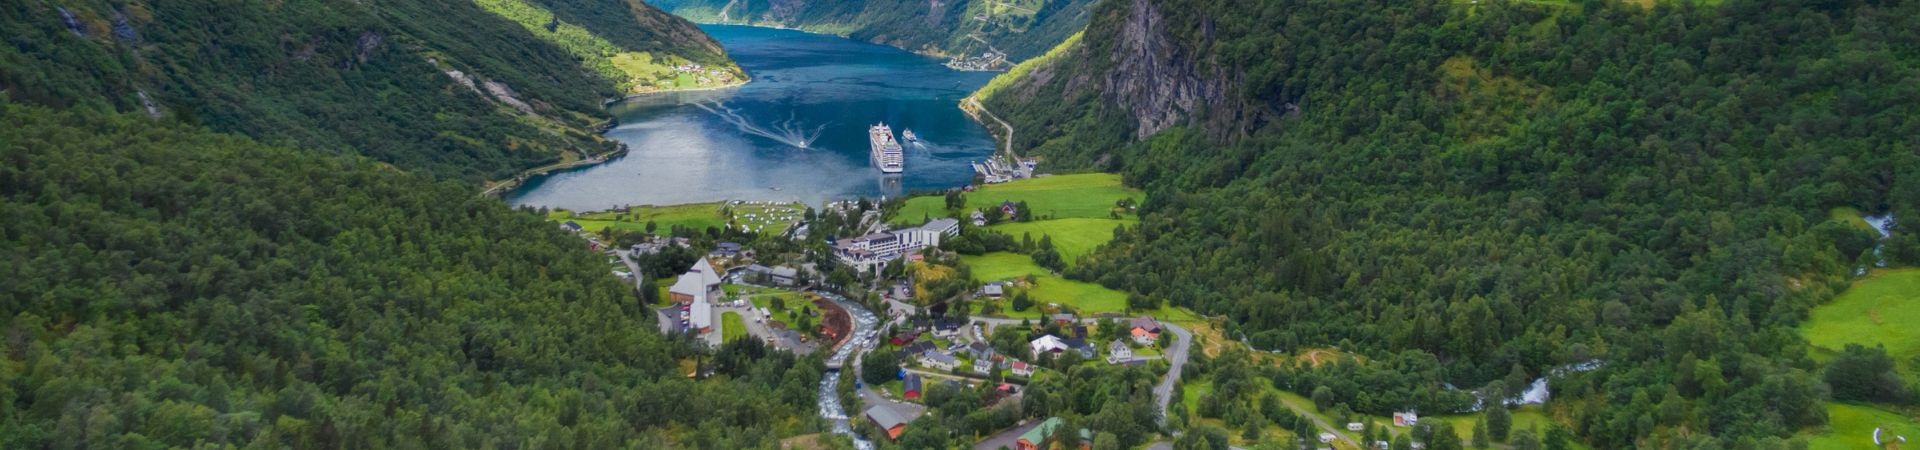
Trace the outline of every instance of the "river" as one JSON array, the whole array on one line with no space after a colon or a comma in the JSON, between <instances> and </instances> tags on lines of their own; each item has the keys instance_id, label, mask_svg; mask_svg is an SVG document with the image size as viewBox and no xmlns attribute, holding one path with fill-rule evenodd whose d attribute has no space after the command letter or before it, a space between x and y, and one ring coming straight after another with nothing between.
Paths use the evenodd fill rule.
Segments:
<instances>
[{"instance_id":1,"label":"river","mask_svg":"<svg viewBox=\"0 0 1920 450\"><path fill-rule=\"evenodd\" d=\"M973 179L968 163L985 159L996 145L985 129L958 109L958 101L993 78L993 73L954 71L943 66L942 60L870 43L798 31L727 25L702 25L753 78L746 86L715 90L652 94L623 100L609 107L621 123L605 135L628 145L630 152L609 162L534 178L503 197L511 204L597 211L627 205L666 205L731 200L799 201L817 205L824 201L859 196L875 197L961 186ZM906 173L884 176L869 165L868 125L881 122L891 125L896 133L911 128L923 142L906 144Z\"/></svg>"},{"instance_id":2,"label":"river","mask_svg":"<svg viewBox=\"0 0 1920 450\"><path fill-rule=\"evenodd\" d=\"M874 339L867 334L872 333L878 323L878 317L863 306L830 293L819 293L848 311L852 317L853 329L849 334L849 341L828 358L827 363L830 367L841 366L841 371L827 373L819 385L818 402L820 415L833 422L833 432L853 437L857 449L868 450L873 448L872 444L853 434L848 413L840 402L837 389L842 373L849 372L857 373L851 360L862 348L861 344L863 339Z\"/></svg>"}]
</instances>

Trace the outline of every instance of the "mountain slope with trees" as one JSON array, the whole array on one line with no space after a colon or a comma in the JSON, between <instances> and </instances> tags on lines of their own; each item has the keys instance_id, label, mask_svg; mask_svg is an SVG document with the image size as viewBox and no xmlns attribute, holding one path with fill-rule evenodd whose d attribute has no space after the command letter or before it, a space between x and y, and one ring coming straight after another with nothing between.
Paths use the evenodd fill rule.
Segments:
<instances>
[{"instance_id":1,"label":"mountain slope with trees","mask_svg":"<svg viewBox=\"0 0 1920 450\"><path fill-rule=\"evenodd\" d=\"M469 2L388 1L374 2L222 2L187 0L159 2L132 1L10 2L0 7L0 29L9 30L0 49L0 93L18 102L101 111L139 112L312 150L362 154L407 169L475 182L505 178L524 168L613 151L617 145L597 135L608 119L601 102L623 94L618 83L587 69L581 58L530 30ZM732 66L714 42L691 24L652 9L617 0L553 2L565 17L605 33L626 52L675 53L711 65Z\"/></svg>"},{"instance_id":2,"label":"mountain slope with trees","mask_svg":"<svg viewBox=\"0 0 1920 450\"><path fill-rule=\"evenodd\" d=\"M1094 0L1020 0L1006 1L960 0L941 2L898 0L848 1L842 0L658 0L653 3L670 12L704 23L727 23L791 27L817 32L845 35L851 38L889 45L916 52L949 56L977 56L991 49L1006 53L1012 62L1037 56L1083 27Z\"/></svg>"},{"instance_id":3,"label":"mountain slope with trees","mask_svg":"<svg viewBox=\"0 0 1920 450\"><path fill-rule=\"evenodd\" d=\"M1148 192L1139 223L1070 270L1069 274L1233 319L1228 331L1265 350L1329 346L1370 356L1368 363L1286 371L1273 381L1298 393L1326 387L1337 402L1374 415L1410 408L1434 414L1468 408L1472 399L1446 390L1555 374L1554 407L1580 438L1600 448L1752 448L1770 446L1824 421L1828 388L1793 327L1873 260L1874 234L1827 215L1835 206L1920 218L1920 52L1920 2L1693 2L1445 3L1287 1L1130 0L1101 3L1080 42L1014 80L997 80L985 106L1023 131L1015 145L1059 169L1113 169ZM1920 232L1897 224L1883 251L1894 265L1920 264ZM1555 370L1596 361L1593 371Z\"/></svg>"},{"instance_id":4,"label":"mountain slope with trees","mask_svg":"<svg viewBox=\"0 0 1920 450\"><path fill-rule=\"evenodd\" d=\"M780 437L822 431L826 425L811 414L823 364L741 340L711 352L688 341L664 339L631 286L607 275L605 257L537 216L474 194L470 185L399 172L360 157L326 157L136 116L49 110L0 102L0 225L0 334L0 447L12 449L145 448L773 448ZM681 360L716 361L711 379L689 379Z\"/></svg>"}]
</instances>

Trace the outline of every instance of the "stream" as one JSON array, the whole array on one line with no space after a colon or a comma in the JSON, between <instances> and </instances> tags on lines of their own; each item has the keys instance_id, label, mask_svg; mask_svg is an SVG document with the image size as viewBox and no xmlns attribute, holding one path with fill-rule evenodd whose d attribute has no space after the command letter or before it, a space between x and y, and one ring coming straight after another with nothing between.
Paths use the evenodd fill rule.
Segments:
<instances>
[{"instance_id":1,"label":"stream","mask_svg":"<svg viewBox=\"0 0 1920 450\"><path fill-rule=\"evenodd\" d=\"M853 370L850 361L862 348L862 339L871 339L871 334L878 322L878 318L863 306L831 293L817 292L816 293L838 304L852 315L853 329L849 334L848 342L833 353L826 362L830 366L838 365L843 368L839 371L826 373L819 386L818 401L820 415L833 423L833 432L851 437L858 450L872 450L874 447L872 443L853 433L849 415L839 401L837 390L842 373Z\"/></svg>"}]
</instances>

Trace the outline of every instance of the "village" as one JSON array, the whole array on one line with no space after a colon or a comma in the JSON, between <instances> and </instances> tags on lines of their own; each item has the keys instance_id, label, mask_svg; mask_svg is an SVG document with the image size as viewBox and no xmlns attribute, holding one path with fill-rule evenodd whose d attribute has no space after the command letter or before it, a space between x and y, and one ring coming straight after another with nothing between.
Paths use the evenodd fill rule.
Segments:
<instances>
[{"instance_id":1,"label":"village","mask_svg":"<svg viewBox=\"0 0 1920 450\"><path fill-rule=\"evenodd\" d=\"M886 201L850 200L827 203L818 211L775 202L731 201L697 207L633 207L610 213L553 215L562 228L585 237L590 248L607 253L613 273L650 301L662 334L686 336L714 349L740 339L800 355L830 355L826 369L850 380L837 396L823 389L822 401L843 405L845 413L832 417L873 442L893 442L962 391L983 410L1017 409L1036 382L1099 368L1143 370L1155 379L1150 397L1161 425L1211 385L1181 378L1190 357L1204 347L1213 357L1226 344L1216 322L1159 303L1141 304L1093 284L1064 279L1039 263L1056 257L1064 265L1087 250L1076 235L1104 235L1111 231L1087 223L1124 225L1140 194L1115 188L1116 179L1085 176L1024 176L1015 181L957 188L944 194ZM1374 427L1411 430L1421 418L1412 410L1376 419L1319 411L1311 404L1289 403L1285 406L1315 420L1312 433L1286 429L1319 449L1387 448ZM977 433L976 449L1039 449L1072 435L1080 438L1066 446L1089 446L1102 429L1055 429L1083 424L1067 417L1020 417ZM647 228L619 221L648 218ZM953 277L961 267L972 273L971 277ZM702 376L701 367L693 366L687 376Z\"/></svg>"}]
</instances>

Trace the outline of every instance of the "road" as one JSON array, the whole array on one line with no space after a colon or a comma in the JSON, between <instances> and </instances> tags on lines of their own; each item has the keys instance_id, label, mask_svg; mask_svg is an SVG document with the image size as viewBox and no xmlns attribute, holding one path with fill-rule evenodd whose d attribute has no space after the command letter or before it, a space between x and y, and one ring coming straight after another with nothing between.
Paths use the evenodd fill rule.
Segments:
<instances>
[{"instance_id":1,"label":"road","mask_svg":"<svg viewBox=\"0 0 1920 450\"><path fill-rule=\"evenodd\" d=\"M1164 426L1166 413L1169 406L1172 390L1177 388L1178 382L1183 368L1189 357L1189 351L1193 338L1189 331L1172 323L1162 322L1162 326L1173 333L1177 338L1173 345L1164 352L1164 356L1170 363L1169 368L1162 382L1154 388L1154 393L1159 410L1162 414L1160 421Z\"/></svg>"},{"instance_id":2,"label":"road","mask_svg":"<svg viewBox=\"0 0 1920 450\"><path fill-rule=\"evenodd\" d=\"M977 98L969 96L966 100L973 108L982 114L1000 124L1006 131L1004 146L1004 154L1008 157L1010 161L1019 161L1012 148L1014 136L1014 128L1009 124L999 118L989 111L981 104Z\"/></svg>"}]
</instances>

